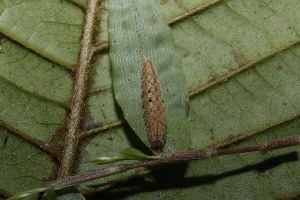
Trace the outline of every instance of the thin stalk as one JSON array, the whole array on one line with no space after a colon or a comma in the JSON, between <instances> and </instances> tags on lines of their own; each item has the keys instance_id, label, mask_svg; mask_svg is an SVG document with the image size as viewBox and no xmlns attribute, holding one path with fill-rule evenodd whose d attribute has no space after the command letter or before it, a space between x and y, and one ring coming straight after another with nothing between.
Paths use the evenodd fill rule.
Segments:
<instances>
[{"instance_id":1,"label":"thin stalk","mask_svg":"<svg viewBox=\"0 0 300 200\"><path fill-rule=\"evenodd\" d=\"M167 164L168 163L173 163L188 162L194 160L201 160L219 156L244 153L256 151L263 153L273 150L298 145L300 142L300 136L294 136L287 138L256 145L252 146L235 148L227 149L218 149L214 148L202 150L192 151L178 152L163 154L156 160L150 160L132 163L128 164L124 164L114 167L101 169L88 172L76 175L64 180L59 181L52 184L49 184L49 188L54 189L59 189L79 184L97 179L131 170L136 168L145 167L150 167Z\"/></svg>"}]
</instances>

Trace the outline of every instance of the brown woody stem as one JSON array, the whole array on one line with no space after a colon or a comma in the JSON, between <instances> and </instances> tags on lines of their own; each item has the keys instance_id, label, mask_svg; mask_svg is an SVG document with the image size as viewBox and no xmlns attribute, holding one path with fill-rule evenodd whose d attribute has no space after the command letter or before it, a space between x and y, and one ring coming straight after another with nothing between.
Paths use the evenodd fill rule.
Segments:
<instances>
[{"instance_id":1,"label":"brown woody stem","mask_svg":"<svg viewBox=\"0 0 300 200\"><path fill-rule=\"evenodd\" d=\"M65 178L69 177L72 173L74 164L76 157L79 140L79 136L80 124L82 115L82 111L84 107L87 88L87 81L89 76L90 66L90 62L92 55L92 44L94 25L96 17L97 6L99 0L89 0L87 5L86 12L84 30L81 43L81 46L76 77L73 94L72 95L71 110L68 125L68 129L65 138L65 147L62 156L59 175L59 178Z\"/></svg>"},{"instance_id":2,"label":"brown woody stem","mask_svg":"<svg viewBox=\"0 0 300 200\"><path fill-rule=\"evenodd\" d=\"M300 136L295 136L287 138L252 146L235 148L227 149L210 149L194 151L178 152L164 154L156 160L151 160L127 164L123 164L116 167L101 169L76 175L64 180L49 185L50 188L55 189L59 189L71 186L101 178L111 175L127 171L133 169L141 167L149 167L156 166L168 163L173 163L186 162L194 160L200 160L225 155L245 153L249 152L258 151L265 153L268 151L288 147L298 145L300 142Z\"/></svg>"}]
</instances>

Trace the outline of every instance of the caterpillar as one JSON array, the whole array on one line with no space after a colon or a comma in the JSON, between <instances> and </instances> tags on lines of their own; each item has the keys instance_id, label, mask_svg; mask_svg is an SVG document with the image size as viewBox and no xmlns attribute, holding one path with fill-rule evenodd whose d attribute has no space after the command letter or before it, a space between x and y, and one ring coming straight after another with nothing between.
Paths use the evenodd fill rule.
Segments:
<instances>
[{"instance_id":1,"label":"caterpillar","mask_svg":"<svg viewBox=\"0 0 300 200\"><path fill-rule=\"evenodd\" d=\"M164 147L167 129L167 122L166 115L165 106L161 90L157 72L151 60L147 58L145 58L142 65L142 96L144 116L144 120L148 135L150 141L151 149L155 151L161 150Z\"/></svg>"}]
</instances>

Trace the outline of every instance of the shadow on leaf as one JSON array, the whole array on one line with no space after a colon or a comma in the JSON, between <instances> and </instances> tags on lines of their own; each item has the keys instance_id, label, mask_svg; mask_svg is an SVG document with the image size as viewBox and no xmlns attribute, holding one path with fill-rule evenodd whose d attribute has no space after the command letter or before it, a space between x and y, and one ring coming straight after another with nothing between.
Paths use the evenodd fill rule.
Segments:
<instances>
[{"instance_id":1,"label":"shadow on leaf","mask_svg":"<svg viewBox=\"0 0 300 200\"><path fill-rule=\"evenodd\" d=\"M244 167L224 172L219 174L211 175L206 175L198 176L187 178L183 177L188 166L188 163L181 163L176 165L169 168L166 168L157 173L151 174L146 177L140 178L137 179L128 183L123 184L118 188L87 198L90 200L109 197L109 199L121 199L137 194L145 193L149 192L185 188L198 187L202 185L206 185L213 184L223 179L239 175L250 172L264 173L269 170L276 168L283 164L294 162L299 160L297 152L291 152L291 153L274 156L261 162L252 165L248 165Z\"/></svg>"}]
</instances>

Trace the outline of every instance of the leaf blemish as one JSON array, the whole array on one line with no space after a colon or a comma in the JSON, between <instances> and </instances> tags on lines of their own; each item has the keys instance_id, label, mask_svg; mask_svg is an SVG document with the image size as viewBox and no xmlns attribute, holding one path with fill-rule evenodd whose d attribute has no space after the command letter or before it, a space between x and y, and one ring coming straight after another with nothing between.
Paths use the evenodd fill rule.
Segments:
<instances>
[{"instance_id":1,"label":"leaf blemish","mask_svg":"<svg viewBox=\"0 0 300 200\"><path fill-rule=\"evenodd\" d=\"M167 127L166 118L166 114L165 107L159 81L157 72L154 65L150 59L146 58L142 65L142 99L143 103L144 119L148 134L152 150L160 150L164 147Z\"/></svg>"}]
</instances>

